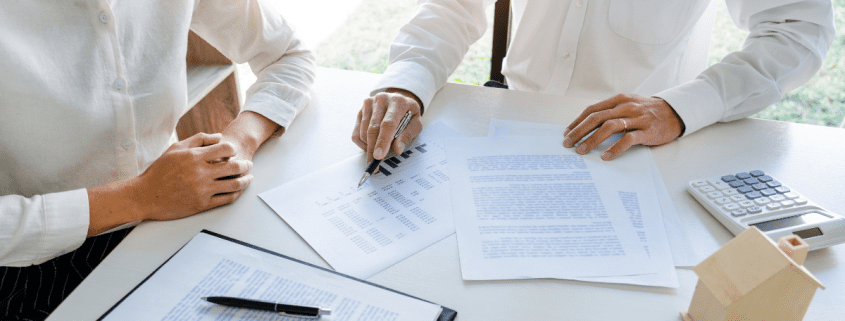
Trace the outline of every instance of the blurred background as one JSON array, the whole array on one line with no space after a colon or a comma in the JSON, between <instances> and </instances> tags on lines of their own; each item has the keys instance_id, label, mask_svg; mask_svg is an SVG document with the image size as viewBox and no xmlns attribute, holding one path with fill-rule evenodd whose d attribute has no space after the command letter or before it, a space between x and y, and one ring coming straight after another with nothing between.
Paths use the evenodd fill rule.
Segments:
<instances>
[{"instance_id":1,"label":"blurred background","mask_svg":"<svg viewBox=\"0 0 845 321\"><path fill-rule=\"evenodd\" d=\"M387 65L390 44L401 26L411 18L417 4L417 0L268 0L282 15L296 27L299 37L313 49L318 66L349 70L381 73ZM753 116L757 118L845 128L845 44L844 23L845 17L845 0L833 0L836 26L836 38L819 73L809 82L788 94L778 103ZM487 10L488 28L484 36L470 48L462 63L449 78L450 82L477 85L483 84L489 77L492 40L493 6ZM733 23L722 0L717 0L717 13L709 55L708 66L717 62L728 53L739 49L748 33L737 28ZM242 81L241 89L245 90L255 79L248 67L239 66L239 76Z\"/></svg>"}]
</instances>

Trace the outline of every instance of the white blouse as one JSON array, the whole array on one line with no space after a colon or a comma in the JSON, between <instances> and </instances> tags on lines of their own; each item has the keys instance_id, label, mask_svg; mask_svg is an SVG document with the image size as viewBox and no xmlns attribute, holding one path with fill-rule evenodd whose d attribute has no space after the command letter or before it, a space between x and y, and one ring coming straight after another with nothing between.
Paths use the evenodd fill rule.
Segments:
<instances>
[{"instance_id":1,"label":"white blouse","mask_svg":"<svg viewBox=\"0 0 845 321\"><path fill-rule=\"evenodd\" d=\"M191 29L236 63L247 62L259 78L248 92L243 109L258 113L286 128L310 100L308 91L314 80L314 58L295 36L292 27L269 7L257 0L202 0L130 1L75 0L71 1L4 1L0 6L0 172L0 266L25 266L42 262L73 250L84 242L89 224L87 188L139 175L170 146L177 121L187 110L186 57L188 33Z\"/></svg>"}]
</instances>

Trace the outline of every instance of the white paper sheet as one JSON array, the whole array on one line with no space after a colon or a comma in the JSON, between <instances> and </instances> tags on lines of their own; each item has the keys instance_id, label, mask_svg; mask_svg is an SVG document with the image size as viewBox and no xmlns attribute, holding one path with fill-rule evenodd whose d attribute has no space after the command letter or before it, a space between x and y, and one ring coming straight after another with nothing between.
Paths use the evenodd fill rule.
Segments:
<instances>
[{"instance_id":1,"label":"white paper sheet","mask_svg":"<svg viewBox=\"0 0 845 321\"><path fill-rule=\"evenodd\" d=\"M654 184L659 202L666 233L670 244L674 265L678 267L689 267L697 265L703 258L699 257L692 246L690 239L681 223L677 212L654 159L649 154L648 161L653 176ZM508 120L490 119L488 136L554 136L563 137L564 125L536 123ZM618 140L621 135L614 135L600 145L602 149L606 149Z\"/></svg>"},{"instance_id":2,"label":"white paper sheet","mask_svg":"<svg viewBox=\"0 0 845 321\"><path fill-rule=\"evenodd\" d=\"M583 157L561 146L558 137L489 137L453 139L446 142L452 186L452 197L463 279L470 280L545 278L571 279L579 277L647 274L657 272L636 235L616 191L605 184L608 180L598 157Z\"/></svg>"},{"instance_id":3,"label":"white paper sheet","mask_svg":"<svg viewBox=\"0 0 845 321\"><path fill-rule=\"evenodd\" d=\"M382 170L372 176L360 189L356 188L367 164L364 153L258 195L337 271L360 278L367 278L455 232L451 209L448 202L449 192L449 179L442 139L448 137L461 137L461 135L442 123L436 123L423 130L416 140L410 144L407 152L382 163Z\"/></svg>"},{"instance_id":4,"label":"white paper sheet","mask_svg":"<svg viewBox=\"0 0 845 321\"><path fill-rule=\"evenodd\" d=\"M302 318L286 317L275 313L218 306L199 299L208 296L232 296L252 299L322 307L332 309L331 315L320 317L323 321L386 320L435 320L442 310L440 306L412 298L254 249L201 232L103 319L106 320L138 320L140 315L146 320L302 320Z\"/></svg>"}]
</instances>

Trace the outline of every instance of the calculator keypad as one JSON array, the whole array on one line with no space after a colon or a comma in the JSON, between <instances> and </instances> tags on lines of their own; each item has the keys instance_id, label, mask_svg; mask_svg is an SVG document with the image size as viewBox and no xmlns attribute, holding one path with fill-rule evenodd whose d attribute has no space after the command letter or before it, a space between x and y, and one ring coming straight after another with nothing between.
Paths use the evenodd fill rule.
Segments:
<instances>
[{"instance_id":1,"label":"calculator keypad","mask_svg":"<svg viewBox=\"0 0 845 321\"><path fill-rule=\"evenodd\" d=\"M806 204L807 200L762 171L756 170L748 172L743 172L705 180L705 179L694 181L692 185L700 195L704 195L722 211L734 217L742 217L748 215L760 214L764 211L771 211Z\"/></svg>"}]
</instances>

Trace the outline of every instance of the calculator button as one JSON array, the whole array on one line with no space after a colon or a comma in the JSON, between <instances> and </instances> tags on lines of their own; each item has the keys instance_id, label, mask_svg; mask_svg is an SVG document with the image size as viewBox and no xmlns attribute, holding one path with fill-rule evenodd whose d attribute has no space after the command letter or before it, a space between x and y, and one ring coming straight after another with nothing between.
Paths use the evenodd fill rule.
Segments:
<instances>
[{"instance_id":1,"label":"calculator button","mask_svg":"<svg viewBox=\"0 0 845 321\"><path fill-rule=\"evenodd\" d=\"M754 177L757 177L765 175L766 174L762 171L759 170L756 170L749 172L749 174Z\"/></svg>"},{"instance_id":2,"label":"calculator button","mask_svg":"<svg viewBox=\"0 0 845 321\"><path fill-rule=\"evenodd\" d=\"M729 189L722 190L722 193L727 196L736 195L738 194L737 190L729 188Z\"/></svg>"},{"instance_id":3,"label":"calculator button","mask_svg":"<svg viewBox=\"0 0 845 321\"><path fill-rule=\"evenodd\" d=\"M729 204L724 204L723 207L726 210L731 211L735 210L740 209L739 205L738 205L735 203L727 203Z\"/></svg>"},{"instance_id":4,"label":"calculator button","mask_svg":"<svg viewBox=\"0 0 845 321\"><path fill-rule=\"evenodd\" d=\"M701 180L693 182L693 186L697 187L706 186L708 185L708 182L704 180Z\"/></svg>"},{"instance_id":5,"label":"calculator button","mask_svg":"<svg viewBox=\"0 0 845 321\"><path fill-rule=\"evenodd\" d=\"M744 194L747 193L754 191L752 190L754 189L750 186L742 186L738 188L737 187L737 191Z\"/></svg>"},{"instance_id":6,"label":"calculator button","mask_svg":"<svg viewBox=\"0 0 845 321\"><path fill-rule=\"evenodd\" d=\"M780 182L776 181L768 181L770 182L766 182L766 183L769 187L774 188L778 187L782 185Z\"/></svg>"},{"instance_id":7,"label":"calculator button","mask_svg":"<svg viewBox=\"0 0 845 321\"><path fill-rule=\"evenodd\" d=\"M768 188L765 183L759 183L752 185L752 187L755 190L762 190Z\"/></svg>"},{"instance_id":8,"label":"calculator button","mask_svg":"<svg viewBox=\"0 0 845 321\"><path fill-rule=\"evenodd\" d=\"M751 175L749 173L745 172L740 172L742 173L738 173L734 176L738 179L744 180L745 179L751 178Z\"/></svg>"},{"instance_id":9,"label":"calculator button","mask_svg":"<svg viewBox=\"0 0 845 321\"><path fill-rule=\"evenodd\" d=\"M769 203L765 206L770 210L775 210L781 207L781 204L776 202L772 202L774 203Z\"/></svg>"},{"instance_id":10,"label":"calculator button","mask_svg":"<svg viewBox=\"0 0 845 321\"><path fill-rule=\"evenodd\" d=\"M747 214L748 213L746 209L737 209L732 211L731 210L731 215L733 215L735 217L739 217Z\"/></svg>"},{"instance_id":11,"label":"calculator button","mask_svg":"<svg viewBox=\"0 0 845 321\"><path fill-rule=\"evenodd\" d=\"M764 175L764 176L757 177L758 180L762 182L768 182L773 180L773 178L772 177L768 175Z\"/></svg>"},{"instance_id":12,"label":"calculator button","mask_svg":"<svg viewBox=\"0 0 845 321\"><path fill-rule=\"evenodd\" d=\"M797 193L793 192L789 192L784 194L783 195L788 199L794 199L800 197Z\"/></svg>"},{"instance_id":13,"label":"calculator button","mask_svg":"<svg viewBox=\"0 0 845 321\"><path fill-rule=\"evenodd\" d=\"M723 190L731 188L729 185L723 182L718 182L712 185L717 189L722 190Z\"/></svg>"},{"instance_id":14,"label":"calculator button","mask_svg":"<svg viewBox=\"0 0 845 321\"><path fill-rule=\"evenodd\" d=\"M769 188L760 191L762 195L766 196L770 196L775 195L777 194L774 189Z\"/></svg>"},{"instance_id":15,"label":"calculator button","mask_svg":"<svg viewBox=\"0 0 845 321\"><path fill-rule=\"evenodd\" d=\"M741 180L737 180L729 183L729 186L735 188L737 188L745 185L744 182L740 181Z\"/></svg>"},{"instance_id":16,"label":"calculator button","mask_svg":"<svg viewBox=\"0 0 845 321\"><path fill-rule=\"evenodd\" d=\"M721 205L724 204L730 203L732 202L730 198L726 197L720 197L715 200L716 203Z\"/></svg>"},{"instance_id":17,"label":"calculator button","mask_svg":"<svg viewBox=\"0 0 845 321\"><path fill-rule=\"evenodd\" d=\"M737 180L737 178L733 175L724 175L726 176L722 176L721 179L722 181L728 183Z\"/></svg>"},{"instance_id":18,"label":"calculator button","mask_svg":"<svg viewBox=\"0 0 845 321\"><path fill-rule=\"evenodd\" d=\"M760 181L756 178L750 178L743 180L743 182L748 185L751 185L760 183Z\"/></svg>"},{"instance_id":19,"label":"calculator button","mask_svg":"<svg viewBox=\"0 0 845 321\"><path fill-rule=\"evenodd\" d=\"M797 205L803 205L807 203L808 201L806 199L802 198L798 198L794 199L794 201L796 204Z\"/></svg>"},{"instance_id":20,"label":"calculator button","mask_svg":"<svg viewBox=\"0 0 845 321\"><path fill-rule=\"evenodd\" d=\"M776 192L780 193L781 194L787 193L791 191L790 189L784 186L780 186L775 188Z\"/></svg>"},{"instance_id":21,"label":"calculator button","mask_svg":"<svg viewBox=\"0 0 845 321\"><path fill-rule=\"evenodd\" d=\"M749 199L753 199L752 200L763 196L758 192L756 191L752 192L750 192L744 195Z\"/></svg>"},{"instance_id":22,"label":"calculator button","mask_svg":"<svg viewBox=\"0 0 845 321\"><path fill-rule=\"evenodd\" d=\"M717 191L715 191L707 193L707 195L710 199L714 199L719 198L724 196L721 192Z\"/></svg>"},{"instance_id":23,"label":"calculator button","mask_svg":"<svg viewBox=\"0 0 845 321\"><path fill-rule=\"evenodd\" d=\"M749 213L754 214L761 213L763 209L757 206L753 206L746 209Z\"/></svg>"},{"instance_id":24,"label":"calculator button","mask_svg":"<svg viewBox=\"0 0 845 321\"><path fill-rule=\"evenodd\" d=\"M740 194L730 196L731 201L740 202L746 200L746 198L744 195L738 195Z\"/></svg>"},{"instance_id":25,"label":"calculator button","mask_svg":"<svg viewBox=\"0 0 845 321\"><path fill-rule=\"evenodd\" d=\"M782 207L787 208L787 207L791 207L795 205L795 202L791 200L785 200L781 202Z\"/></svg>"},{"instance_id":26,"label":"calculator button","mask_svg":"<svg viewBox=\"0 0 845 321\"><path fill-rule=\"evenodd\" d=\"M759 205L763 205L771 202L771 200L769 198L765 197L755 198L754 202Z\"/></svg>"},{"instance_id":27,"label":"calculator button","mask_svg":"<svg viewBox=\"0 0 845 321\"><path fill-rule=\"evenodd\" d=\"M699 188L700 191L706 193L715 191L715 188L712 186L707 185L709 186L704 186Z\"/></svg>"},{"instance_id":28,"label":"calculator button","mask_svg":"<svg viewBox=\"0 0 845 321\"><path fill-rule=\"evenodd\" d=\"M754 202L749 200L745 200L738 203L741 207L746 208L752 207L755 206Z\"/></svg>"},{"instance_id":29,"label":"calculator button","mask_svg":"<svg viewBox=\"0 0 845 321\"><path fill-rule=\"evenodd\" d=\"M786 199L783 195L775 194L776 195L772 195L768 197L773 201L779 202L784 200Z\"/></svg>"}]
</instances>

